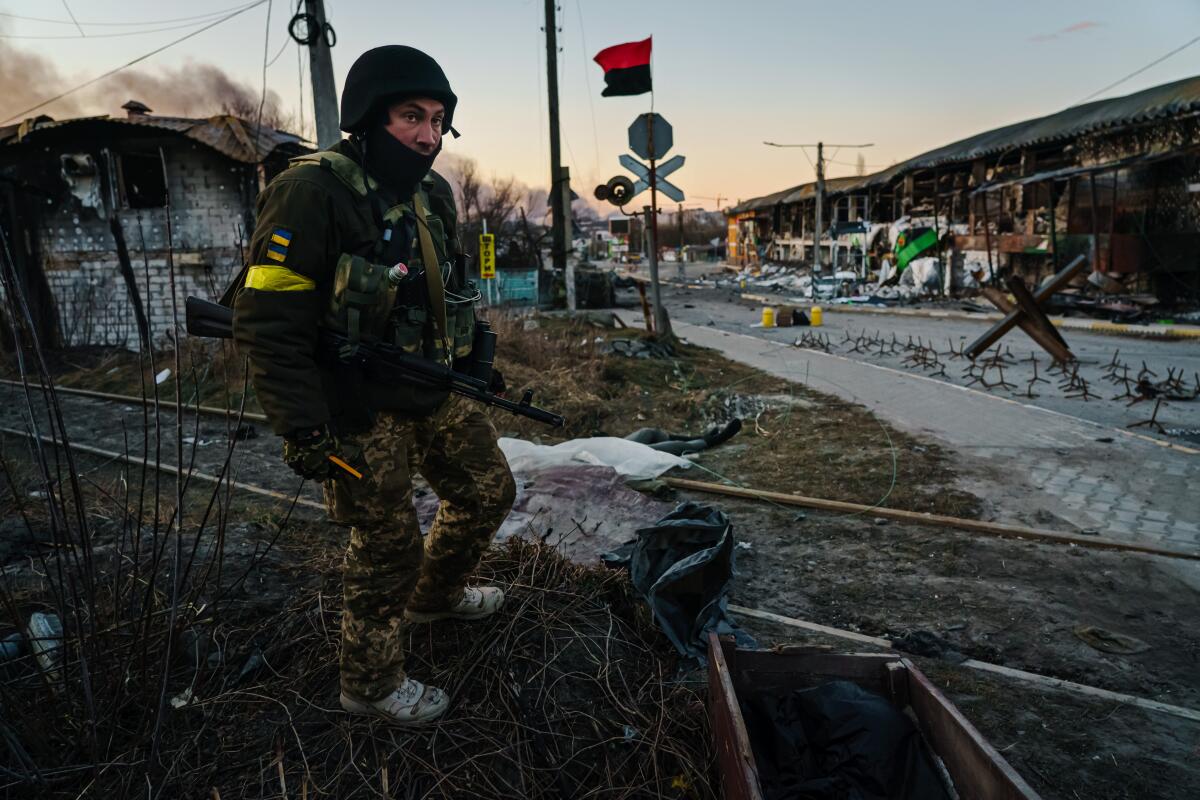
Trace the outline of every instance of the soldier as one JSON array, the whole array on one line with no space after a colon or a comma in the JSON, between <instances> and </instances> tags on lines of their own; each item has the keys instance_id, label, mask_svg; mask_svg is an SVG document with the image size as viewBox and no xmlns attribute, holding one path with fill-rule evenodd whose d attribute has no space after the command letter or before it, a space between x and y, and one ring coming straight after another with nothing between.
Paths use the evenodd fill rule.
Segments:
<instances>
[{"instance_id":1,"label":"soldier","mask_svg":"<svg viewBox=\"0 0 1200 800\"><path fill-rule=\"evenodd\" d=\"M346 711L378 716L396 724L415 724L439 717L450 702L445 693L405 675L401 623L489 617L505 599L498 586L467 587L465 582L511 507L516 487L490 421L479 407L439 389L382 383L353 361L353 347L330 354L320 346L319 327L329 328L355 341L382 341L457 368L470 354L475 327L473 304L479 294L466 278L452 189L431 167L452 124L457 99L437 61L419 50L389 45L365 52L349 70L341 102L341 129L352 135L326 151L294 159L261 193L248 264L234 300L234 336L248 360L254 388L275 433L284 436L284 461L302 477L324 481L325 502L334 521L352 527L344 567L340 701ZM442 501L424 543L413 506L412 472L420 472ZM359 479L333 464L334 455L363 475Z\"/></svg>"}]
</instances>

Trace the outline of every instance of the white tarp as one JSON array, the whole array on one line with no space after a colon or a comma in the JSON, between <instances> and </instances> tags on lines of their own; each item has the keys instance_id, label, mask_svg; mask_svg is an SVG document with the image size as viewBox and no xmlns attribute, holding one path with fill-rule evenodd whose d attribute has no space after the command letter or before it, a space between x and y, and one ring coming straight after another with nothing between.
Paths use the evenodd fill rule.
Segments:
<instances>
[{"instance_id":1,"label":"white tarp","mask_svg":"<svg viewBox=\"0 0 1200 800\"><path fill-rule=\"evenodd\" d=\"M499 445L514 473L530 472L550 467L586 464L612 467L620 476L630 479L653 479L674 467L689 467L691 462L686 459L656 450L646 445L616 437L596 437L571 440L554 445L540 445L524 440L504 437L499 440Z\"/></svg>"}]
</instances>

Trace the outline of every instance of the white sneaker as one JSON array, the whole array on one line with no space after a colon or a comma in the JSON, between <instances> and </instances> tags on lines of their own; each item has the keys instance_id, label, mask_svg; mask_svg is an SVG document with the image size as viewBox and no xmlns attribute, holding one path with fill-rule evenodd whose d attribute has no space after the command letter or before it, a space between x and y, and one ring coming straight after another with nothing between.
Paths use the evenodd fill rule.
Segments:
<instances>
[{"instance_id":1,"label":"white sneaker","mask_svg":"<svg viewBox=\"0 0 1200 800\"><path fill-rule=\"evenodd\" d=\"M449 698L443 691L407 677L402 685L384 698L372 702L355 699L342 692L340 698L341 705L347 712L378 717L397 725L417 725L434 720L445 712L449 704Z\"/></svg>"},{"instance_id":2,"label":"white sneaker","mask_svg":"<svg viewBox=\"0 0 1200 800\"><path fill-rule=\"evenodd\" d=\"M449 618L471 620L481 619L492 615L502 607L504 602L504 593L500 588L491 586L467 587L461 600L453 607L445 611L429 612L406 610L405 615L410 622L429 622Z\"/></svg>"}]
</instances>

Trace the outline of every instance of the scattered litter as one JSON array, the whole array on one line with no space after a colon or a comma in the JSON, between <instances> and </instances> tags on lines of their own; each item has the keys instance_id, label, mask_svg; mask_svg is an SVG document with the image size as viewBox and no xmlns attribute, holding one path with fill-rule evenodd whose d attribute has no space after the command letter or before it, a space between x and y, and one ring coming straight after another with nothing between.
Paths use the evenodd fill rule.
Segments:
<instances>
[{"instance_id":1,"label":"scattered litter","mask_svg":"<svg viewBox=\"0 0 1200 800\"><path fill-rule=\"evenodd\" d=\"M636 728L626 723L623 727L623 733L625 742L632 742L638 738L639 738L639 734Z\"/></svg>"},{"instance_id":2,"label":"scattered litter","mask_svg":"<svg viewBox=\"0 0 1200 800\"><path fill-rule=\"evenodd\" d=\"M539 329L540 325L539 320L530 318L532 319L525 319L523 322L523 331L531 331Z\"/></svg>"},{"instance_id":3,"label":"scattered litter","mask_svg":"<svg viewBox=\"0 0 1200 800\"><path fill-rule=\"evenodd\" d=\"M609 354L632 358L646 359L655 358L667 359L675 356L674 349L668 344L650 339L614 339L608 340L602 350L603 354Z\"/></svg>"},{"instance_id":4,"label":"scattered litter","mask_svg":"<svg viewBox=\"0 0 1200 800\"><path fill-rule=\"evenodd\" d=\"M239 684L249 677L251 677L265 666L265 661L261 648L255 647L246 659L239 673L236 683Z\"/></svg>"},{"instance_id":5,"label":"scattered litter","mask_svg":"<svg viewBox=\"0 0 1200 800\"><path fill-rule=\"evenodd\" d=\"M15 658L19 656L23 648L23 635L18 631L14 631L0 639L0 660L7 660Z\"/></svg>"},{"instance_id":6,"label":"scattered litter","mask_svg":"<svg viewBox=\"0 0 1200 800\"><path fill-rule=\"evenodd\" d=\"M28 497L35 499L45 499L49 496L48 493L42 490L33 490L28 493Z\"/></svg>"},{"instance_id":7,"label":"scattered litter","mask_svg":"<svg viewBox=\"0 0 1200 800\"><path fill-rule=\"evenodd\" d=\"M55 613L36 612L31 615L27 628L30 647L42 669L52 678L56 677L62 661L62 642L63 632L61 620Z\"/></svg>"},{"instance_id":8,"label":"scattered litter","mask_svg":"<svg viewBox=\"0 0 1200 800\"><path fill-rule=\"evenodd\" d=\"M888 519L881 517L876 517L873 521L874 524L878 526L883 526L888 524Z\"/></svg>"},{"instance_id":9,"label":"scattered litter","mask_svg":"<svg viewBox=\"0 0 1200 800\"><path fill-rule=\"evenodd\" d=\"M1149 645L1142 641L1133 637L1096 626L1086 625L1079 625L1074 628L1074 635L1094 649L1104 652L1122 655L1129 655L1141 653L1150 649Z\"/></svg>"},{"instance_id":10,"label":"scattered litter","mask_svg":"<svg viewBox=\"0 0 1200 800\"><path fill-rule=\"evenodd\" d=\"M175 709L180 709L192 703L194 699L192 687L188 687L183 691L170 699L171 706Z\"/></svg>"},{"instance_id":11,"label":"scattered litter","mask_svg":"<svg viewBox=\"0 0 1200 800\"><path fill-rule=\"evenodd\" d=\"M156 385L160 385L166 381L170 377L172 373L170 368L163 368L155 377L155 381Z\"/></svg>"},{"instance_id":12,"label":"scattered litter","mask_svg":"<svg viewBox=\"0 0 1200 800\"><path fill-rule=\"evenodd\" d=\"M752 542L748 541L738 541L735 546L735 549L748 552L752 551Z\"/></svg>"}]
</instances>

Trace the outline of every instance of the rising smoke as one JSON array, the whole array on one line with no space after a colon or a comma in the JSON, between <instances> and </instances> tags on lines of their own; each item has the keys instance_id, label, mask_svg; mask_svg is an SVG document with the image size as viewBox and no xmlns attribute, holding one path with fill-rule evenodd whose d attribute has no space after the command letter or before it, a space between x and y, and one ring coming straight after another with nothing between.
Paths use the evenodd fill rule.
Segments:
<instances>
[{"instance_id":1,"label":"rising smoke","mask_svg":"<svg viewBox=\"0 0 1200 800\"><path fill-rule=\"evenodd\" d=\"M138 100L150 107L156 115L200 118L228 112L252 120L257 118L262 90L236 80L215 65L190 62L178 68L131 69L120 72L80 91L22 116L48 115L57 119L104 114L119 116L124 114L120 106L128 100ZM48 57L34 51L18 48L0 38L0 120L6 119L85 80L90 76L64 75ZM268 88L263 109L263 126L290 129L296 123L283 109L279 95ZM97 65L96 72L104 71Z\"/></svg>"}]
</instances>

